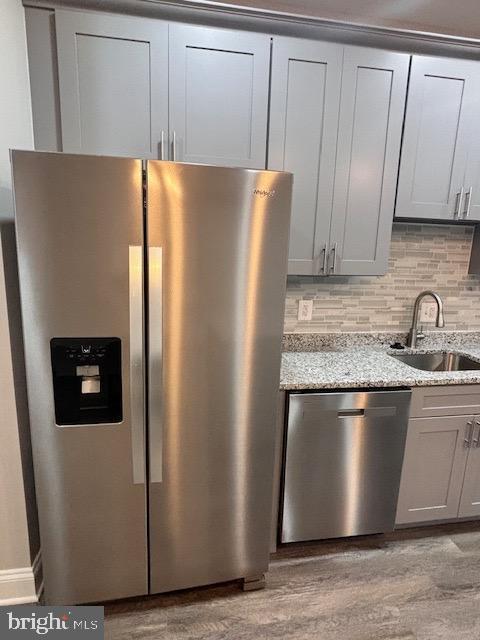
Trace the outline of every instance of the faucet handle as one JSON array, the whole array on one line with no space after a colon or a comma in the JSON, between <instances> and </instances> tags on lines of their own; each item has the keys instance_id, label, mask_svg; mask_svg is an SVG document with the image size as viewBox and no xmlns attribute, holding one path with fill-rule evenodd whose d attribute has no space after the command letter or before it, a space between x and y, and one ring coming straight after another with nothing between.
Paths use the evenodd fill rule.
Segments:
<instances>
[{"instance_id":1,"label":"faucet handle","mask_svg":"<svg viewBox=\"0 0 480 640\"><path fill-rule=\"evenodd\" d=\"M425 338L426 337L423 330L423 325L421 325L418 331L416 336L417 340L420 340Z\"/></svg>"}]
</instances>

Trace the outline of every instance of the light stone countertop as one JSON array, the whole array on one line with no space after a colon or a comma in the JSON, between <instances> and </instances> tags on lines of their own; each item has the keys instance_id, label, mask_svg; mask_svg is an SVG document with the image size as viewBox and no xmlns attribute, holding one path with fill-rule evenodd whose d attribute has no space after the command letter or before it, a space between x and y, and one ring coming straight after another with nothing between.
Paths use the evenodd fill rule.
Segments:
<instances>
[{"instance_id":1,"label":"light stone countertop","mask_svg":"<svg viewBox=\"0 0 480 640\"><path fill-rule=\"evenodd\" d=\"M456 372L429 372L416 369L391 357L388 353L407 353L413 351L408 349L400 350L392 350L385 346L364 345L360 346L341 347L337 349L303 352L283 352L282 359L280 390L321 389L335 389L425 386L459 384L480 384L480 370ZM464 343L458 346L446 345L442 348L460 353L480 362L480 343L476 340L470 344ZM414 353L425 353L443 350L440 346L433 348L417 348Z\"/></svg>"}]
</instances>

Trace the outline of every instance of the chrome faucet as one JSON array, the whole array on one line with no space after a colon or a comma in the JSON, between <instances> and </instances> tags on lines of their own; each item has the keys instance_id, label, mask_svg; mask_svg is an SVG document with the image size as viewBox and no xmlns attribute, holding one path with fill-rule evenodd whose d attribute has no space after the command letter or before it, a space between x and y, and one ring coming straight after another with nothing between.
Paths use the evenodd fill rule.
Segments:
<instances>
[{"instance_id":1,"label":"chrome faucet","mask_svg":"<svg viewBox=\"0 0 480 640\"><path fill-rule=\"evenodd\" d=\"M432 291L427 290L420 293L417 297L414 306L412 324L407 340L407 347L415 348L416 346L417 340L425 338L421 327L419 333L417 327L420 305L424 297L429 296L433 297L437 305L436 327L443 329L444 325L443 304L442 300L438 294Z\"/></svg>"}]
</instances>

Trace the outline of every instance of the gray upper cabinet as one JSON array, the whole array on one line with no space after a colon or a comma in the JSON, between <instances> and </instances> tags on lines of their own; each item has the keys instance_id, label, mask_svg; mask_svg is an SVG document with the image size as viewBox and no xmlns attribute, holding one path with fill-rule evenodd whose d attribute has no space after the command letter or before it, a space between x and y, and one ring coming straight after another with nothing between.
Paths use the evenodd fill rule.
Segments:
<instances>
[{"instance_id":1,"label":"gray upper cabinet","mask_svg":"<svg viewBox=\"0 0 480 640\"><path fill-rule=\"evenodd\" d=\"M474 132L478 130L478 114L480 110L480 66L478 62L453 59L414 56L412 60L396 208L396 217L432 219L480 219L480 159L478 139Z\"/></svg>"},{"instance_id":2,"label":"gray upper cabinet","mask_svg":"<svg viewBox=\"0 0 480 640\"><path fill-rule=\"evenodd\" d=\"M62 151L61 135L60 109L58 97L58 86L55 33L54 11L41 8L25 7L25 19L28 49L28 62L29 68L33 123L35 149L45 151Z\"/></svg>"},{"instance_id":3,"label":"gray upper cabinet","mask_svg":"<svg viewBox=\"0 0 480 640\"><path fill-rule=\"evenodd\" d=\"M268 107L269 70L270 56L270 37L265 35L177 24L170 24L170 119L172 158L180 161L265 169Z\"/></svg>"},{"instance_id":4,"label":"gray upper cabinet","mask_svg":"<svg viewBox=\"0 0 480 640\"><path fill-rule=\"evenodd\" d=\"M409 61L409 56L377 50L285 38L275 38L273 48L269 159L269 168L290 171L295 173L289 263L289 273L300 275L375 275L385 273L387 269Z\"/></svg>"},{"instance_id":5,"label":"gray upper cabinet","mask_svg":"<svg viewBox=\"0 0 480 640\"><path fill-rule=\"evenodd\" d=\"M470 133L469 138L469 149L467 157L467 163L464 182L464 186L462 208L460 219L476 221L480 221L480 80L479 78L476 111L472 116L469 129ZM478 72L480 75L480 63L477 64L479 68Z\"/></svg>"},{"instance_id":6,"label":"gray upper cabinet","mask_svg":"<svg viewBox=\"0 0 480 640\"><path fill-rule=\"evenodd\" d=\"M266 157L270 53L270 36L197 26L192 26L118 15L59 10L55 14L58 61L59 91L63 150L69 152L132 156L265 169ZM30 33L29 39L34 47L34 35Z\"/></svg>"},{"instance_id":7,"label":"gray upper cabinet","mask_svg":"<svg viewBox=\"0 0 480 640\"><path fill-rule=\"evenodd\" d=\"M162 131L167 135L168 123L168 23L131 17L58 10L55 14L57 43L60 105L63 152L102 154L154 158L158 157Z\"/></svg>"},{"instance_id":8,"label":"gray upper cabinet","mask_svg":"<svg viewBox=\"0 0 480 640\"><path fill-rule=\"evenodd\" d=\"M405 105L409 60L407 55L357 47L346 47L344 57L332 219L329 268L332 273L346 275L379 275L387 271L399 160L401 136Z\"/></svg>"},{"instance_id":9,"label":"gray upper cabinet","mask_svg":"<svg viewBox=\"0 0 480 640\"><path fill-rule=\"evenodd\" d=\"M274 38L272 68L269 155L268 165L270 169L291 171L294 175L294 182L288 268L289 273L303 275L325 274L330 230L335 168L335 159L340 97L343 47L339 45L288 38Z\"/></svg>"}]
</instances>

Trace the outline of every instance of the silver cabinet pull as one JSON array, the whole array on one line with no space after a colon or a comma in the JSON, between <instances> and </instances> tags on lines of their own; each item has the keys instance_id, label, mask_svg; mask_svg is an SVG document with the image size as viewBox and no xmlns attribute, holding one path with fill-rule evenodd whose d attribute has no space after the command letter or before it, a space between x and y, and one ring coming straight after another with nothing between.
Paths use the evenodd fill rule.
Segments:
<instances>
[{"instance_id":1,"label":"silver cabinet pull","mask_svg":"<svg viewBox=\"0 0 480 640\"><path fill-rule=\"evenodd\" d=\"M480 446L480 422L479 420L475 420L475 427L473 437L471 444L472 448L479 448Z\"/></svg>"},{"instance_id":2,"label":"silver cabinet pull","mask_svg":"<svg viewBox=\"0 0 480 640\"><path fill-rule=\"evenodd\" d=\"M473 433L474 425L473 426L473 421L468 421L466 426L466 430L465 434L464 443L465 448L470 448L472 443L471 441Z\"/></svg>"},{"instance_id":3,"label":"silver cabinet pull","mask_svg":"<svg viewBox=\"0 0 480 640\"><path fill-rule=\"evenodd\" d=\"M129 349L130 397L131 435L133 478L133 484L143 484L145 480L145 443L144 424L145 420L144 409L144 372L143 349L143 246L129 246L129 326L130 330Z\"/></svg>"},{"instance_id":4,"label":"silver cabinet pull","mask_svg":"<svg viewBox=\"0 0 480 640\"><path fill-rule=\"evenodd\" d=\"M165 135L164 130L161 131L160 142L160 160L164 160L166 159L165 154Z\"/></svg>"},{"instance_id":5,"label":"silver cabinet pull","mask_svg":"<svg viewBox=\"0 0 480 640\"><path fill-rule=\"evenodd\" d=\"M176 132L174 129L172 136L172 159L175 163L176 159L176 148L177 144L176 137Z\"/></svg>"},{"instance_id":6,"label":"silver cabinet pull","mask_svg":"<svg viewBox=\"0 0 480 640\"><path fill-rule=\"evenodd\" d=\"M328 247L327 243L325 243L324 250L323 269L323 273L326 274L327 272L328 253Z\"/></svg>"},{"instance_id":7,"label":"silver cabinet pull","mask_svg":"<svg viewBox=\"0 0 480 640\"><path fill-rule=\"evenodd\" d=\"M325 243L321 253L323 254L323 261L319 262L319 268L318 273L321 274L326 274L327 269L327 265L328 251L327 243Z\"/></svg>"},{"instance_id":8,"label":"silver cabinet pull","mask_svg":"<svg viewBox=\"0 0 480 640\"><path fill-rule=\"evenodd\" d=\"M148 398L149 422L149 459L150 479L151 483L162 482L163 476L163 252L161 247L148 247L148 295L149 303L148 324L149 346L149 375Z\"/></svg>"},{"instance_id":9,"label":"silver cabinet pull","mask_svg":"<svg viewBox=\"0 0 480 640\"><path fill-rule=\"evenodd\" d=\"M468 218L470 214L472 196L473 188L472 185L466 193L465 198L465 206L463 212L463 216L466 220Z\"/></svg>"},{"instance_id":10,"label":"silver cabinet pull","mask_svg":"<svg viewBox=\"0 0 480 640\"><path fill-rule=\"evenodd\" d=\"M336 273L337 250L337 248L338 244L339 243L335 242L331 250L333 260L330 269L333 274Z\"/></svg>"},{"instance_id":11,"label":"silver cabinet pull","mask_svg":"<svg viewBox=\"0 0 480 640\"><path fill-rule=\"evenodd\" d=\"M464 187L462 186L460 191L456 193L454 210L453 215L454 220L459 218L460 212L462 208L462 204L464 193Z\"/></svg>"}]
</instances>

